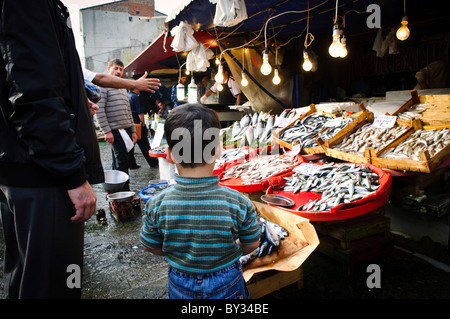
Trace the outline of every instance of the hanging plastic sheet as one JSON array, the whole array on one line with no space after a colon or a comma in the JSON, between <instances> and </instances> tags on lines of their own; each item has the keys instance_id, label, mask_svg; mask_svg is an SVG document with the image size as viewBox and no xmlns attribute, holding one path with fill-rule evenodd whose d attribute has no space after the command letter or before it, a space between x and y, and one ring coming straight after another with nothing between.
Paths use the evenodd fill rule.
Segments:
<instances>
[{"instance_id":1,"label":"hanging plastic sheet","mask_svg":"<svg viewBox=\"0 0 450 319\"><path fill-rule=\"evenodd\" d=\"M192 50L199 45L198 41L194 38L194 31L191 25L183 21L179 25L173 28L170 32L173 37L172 41L171 46L174 52L188 52Z\"/></svg>"},{"instance_id":2,"label":"hanging plastic sheet","mask_svg":"<svg viewBox=\"0 0 450 319\"><path fill-rule=\"evenodd\" d=\"M217 0L216 7L215 15L213 21L216 26L221 26L226 27L233 26L248 18L247 13L246 5L244 0ZM214 0L209 2L214 3Z\"/></svg>"},{"instance_id":3,"label":"hanging plastic sheet","mask_svg":"<svg viewBox=\"0 0 450 319\"><path fill-rule=\"evenodd\" d=\"M214 52L206 47L202 44L200 42L199 45L192 50L188 55L186 59L186 69L190 71L203 72L207 71L207 69L210 65L209 59L213 58Z\"/></svg>"}]
</instances>

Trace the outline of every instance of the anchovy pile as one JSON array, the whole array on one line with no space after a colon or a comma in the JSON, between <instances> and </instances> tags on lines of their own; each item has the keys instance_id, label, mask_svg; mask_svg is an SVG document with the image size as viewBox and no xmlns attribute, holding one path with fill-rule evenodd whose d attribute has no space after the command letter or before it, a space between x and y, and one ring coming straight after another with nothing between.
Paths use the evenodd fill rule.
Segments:
<instances>
[{"instance_id":1,"label":"anchovy pile","mask_svg":"<svg viewBox=\"0 0 450 319\"><path fill-rule=\"evenodd\" d=\"M428 150L430 156L432 157L450 143L450 129L445 129L417 130L406 139L394 148L387 151L380 157L387 158L397 158L406 159L419 160L419 152L423 150Z\"/></svg>"},{"instance_id":2,"label":"anchovy pile","mask_svg":"<svg viewBox=\"0 0 450 319\"><path fill-rule=\"evenodd\" d=\"M324 141L331 139L333 137L344 128L348 124L353 121L353 118L349 117L344 117L346 118L342 118L342 120L340 124L334 127L327 128L327 129L319 133L319 134L315 140L317 140L317 138L321 138Z\"/></svg>"},{"instance_id":3,"label":"anchovy pile","mask_svg":"<svg viewBox=\"0 0 450 319\"><path fill-rule=\"evenodd\" d=\"M150 150L151 153L156 154L160 154L165 152L166 146L167 145L162 145L164 146L160 146Z\"/></svg>"},{"instance_id":4,"label":"anchovy pile","mask_svg":"<svg viewBox=\"0 0 450 319\"><path fill-rule=\"evenodd\" d=\"M347 137L338 145L333 147L333 149L349 153L355 153L353 154L363 155L366 148L374 147L376 151L377 150L382 148L394 140L402 134L407 131L408 127L406 126L397 125L392 128L380 128L372 127L370 123L366 123L355 132Z\"/></svg>"},{"instance_id":5,"label":"anchovy pile","mask_svg":"<svg viewBox=\"0 0 450 319\"><path fill-rule=\"evenodd\" d=\"M263 112L255 113L252 115L245 114L241 120L235 122L229 127L223 130L225 138L224 145L228 145L236 142L239 145L246 143L250 146L257 144L261 146L269 145L272 141L272 130L279 128L284 122L286 126L297 114L296 109L286 109L279 115L271 115L268 113Z\"/></svg>"},{"instance_id":6,"label":"anchovy pile","mask_svg":"<svg viewBox=\"0 0 450 319\"><path fill-rule=\"evenodd\" d=\"M285 237L289 236L288 232L284 228L277 224L266 219L259 215L258 220L261 231L260 243L259 247L249 254L242 256L240 259L241 264L244 265L250 262L254 259L258 257L262 257L270 254L278 250L281 244L281 242Z\"/></svg>"},{"instance_id":7,"label":"anchovy pile","mask_svg":"<svg viewBox=\"0 0 450 319\"><path fill-rule=\"evenodd\" d=\"M220 159L216 160L215 167L215 169L219 168L222 164L234 161L235 160L243 158L247 155L249 154L249 149L245 148L231 148L227 149L223 149L222 152Z\"/></svg>"},{"instance_id":8,"label":"anchovy pile","mask_svg":"<svg viewBox=\"0 0 450 319\"><path fill-rule=\"evenodd\" d=\"M265 179L290 169L296 165L297 161L296 157L273 155L262 156L253 158L244 163L233 166L224 173L221 180L224 180L234 178L240 178L243 180L243 184L257 184Z\"/></svg>"},{"instance_id":9,"label":"anchovy pile","mask_svg":"<svg viewBox=\"0 0 450 319\"><path fill-rule=\"evenodd\" d=\"M415 104L405 110L401 113L397 114L398 118L402 119L403 120L408 120L416 118L421 116L423 112L427 110L426 105L430 105L428 104Z\"/></svg>"},{"instance_id":10,"label":"anchovy pile","mask_svg":"<svg viewBox=\"0 0 450 319\"><path fill-rule=\"evenodd\" d=\"M325 122L329 120L333 119L333 117L328 115L324 115L316 112L296 121L292 126L286 128L281 132L280 137L281 140L292 145L296 142L300 143L302 149L317 146L315 135L321 131L324 127Z\"/></svg>"},{"instance_id":11,"label":"anchovy pile","mask_svg":"<svg viewBox=\"0 0 450 319\"><path fill-rule=\"evenodd\" d=\"M319 166L321 167L312 175L307 175L296 172L295 174L289 177L285 177L286 183L283 189L294 193L301 192L313 192L322 193L321 199L312 200L297 208L298 211L325 212L342 203L349 203L365 197L376 191L379 187L379 180L378 175L365 166L353 163L349 164L340 164L338 165L331 163Z\"/></svg>"}]
</instances>

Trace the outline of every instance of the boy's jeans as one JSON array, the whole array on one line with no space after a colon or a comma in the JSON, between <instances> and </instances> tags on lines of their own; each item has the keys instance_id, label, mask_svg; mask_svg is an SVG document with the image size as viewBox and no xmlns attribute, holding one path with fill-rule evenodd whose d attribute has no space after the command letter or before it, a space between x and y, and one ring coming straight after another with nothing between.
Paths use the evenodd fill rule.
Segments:
<instances>
[{"instance_id":1,"label":"boy's jeans","mask_svg":"<svg viewBox=\"0 0 450 319\"><path fill-rule=\"evenodd\" d=\"M168 277L169 281L169 299L247 299L249 295L245 281L242 274L242 267L239 260L231 265L214 273L196 274L189 274L181 272L169 266L169 273Z\"/></svg>"}]
</instances>

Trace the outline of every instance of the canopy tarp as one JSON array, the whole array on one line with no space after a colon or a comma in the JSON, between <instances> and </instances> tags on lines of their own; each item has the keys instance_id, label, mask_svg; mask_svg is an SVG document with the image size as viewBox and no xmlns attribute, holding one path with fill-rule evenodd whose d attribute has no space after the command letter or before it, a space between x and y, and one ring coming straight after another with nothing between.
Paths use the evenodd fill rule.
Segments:
<instances>
[{"instance_id":1,"label":"canopy tarp","mask_svg":"<svg viewBox=\"0 0 450 319\"><path fill-rule=\"evenodd\" d=\"M178 53L173 51L171 45L173 38L172 36L166 34L165 29L161 34L125 67L124 72L125 76L132 76L135 74L140 74L146 71L149 73L155 70L180 67L179 63L175 57ZM215 37L205 32L195 32L194 35L195 39L207 47L217 47L217 42L215 41Z\"/></svg>"}]
</instances>

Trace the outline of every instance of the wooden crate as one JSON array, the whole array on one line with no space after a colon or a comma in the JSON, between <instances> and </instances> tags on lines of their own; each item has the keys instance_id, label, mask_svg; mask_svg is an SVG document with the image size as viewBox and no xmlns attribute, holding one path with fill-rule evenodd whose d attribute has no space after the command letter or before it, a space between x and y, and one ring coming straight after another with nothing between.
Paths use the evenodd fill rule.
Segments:
<instances>
[{"instance_id":1,"label":"wooden crate","mask_svg":"<svg viewBox=\"0 0 450 319\"><path fill-rule=\"evenodd\" d=\"M407 159L401 159L385 158L381 157L384 153L398 145L406 139L417 130L422 129L430 130L435 128L442 129L442 126L429 126L423 127L421 120L417 119L412 122L412 127L398 138L375 153L374 148L368 149L370 158L372 164L378 166L378 167L403 171L414 171L426 173L429 173L435 169L450 156L450 143L440 151L431 157L428 151L426 150L419 152L419 160ZM443 127L450 128L450 124Z\"/></svg>"},{"instance_id":2,"label":"wooden crate","mask_svg":"<svg viewBox=\"0 0 450 319\"><path fill-rule=\"evenodd\" d=\"M344 272L348 274L353 273L355 264L388 254L393 248L393 240L390 234L390 219L384 215L384 206L372 212L355 218L338 221L334 221L317 223L313 223L319 237L320 243L316 250L342 263Z\"/></svg>"},{"instance_id":3,"label":"wooden crate","mask_svg":"<svg viewBox=\"0 0 450 319\"><path fill-rule=\"evenodd\" d=\"M329 115L333 117L337 117L333 114L328 113L320 110L317 110L314 104L310 104L310 110L292 121L289 125L278 131L273 131L273 141L286 148L292 150L297 143L291 144L280 139L282 133L285 129L290 127L294 125L296 121L300 120L314 113L319 113L325 115ZM323 154L324 152L322 147L319 144L318 146L307 148L302 149L300 154ZM313 137L313 138L319 135L319 133L327 129L328 128L324 128Z\"/></svg>"},{"instance_id":4,"label":"wooden crate","mask_svg":"<svg viewBox=\"0 0 450 319\"><path fill-rule=\"evenodd\" d=\"M418 95L417 90L412 90L410 99L398 109L394 112L391 115L397 115L403 112L413 105L422 104L426 109L418 118L422 121L424 129L428 129L428 125L436 128L449 126L450 122L450 95L446 94L436 95ZM403 121L405 125L411 121L401 120L399 121ZM390 115L389 113L386 113L386 115Z\"/></svg>"},{"instance_id":5,"label":"wooden crate","mask_svg":"<svg viewBox=\"0 0 450 319\"><path fill-rule=\"evenodd\" d=\"M321 139L318 139L317 142L322 148L325 155L335 158L350 162L357 163L370 163L370 155L367 151L364 156L360 156L356 154L349 153L333 149L333 147L339 145L345 138L349 136L355 132L361 127L367 123L373 123L374 117L373 113L368 111L369 110L365 110L358 116L349 124L332 138L326 141L322 141Z\"/></svg>"},{"instance_id":6,"label":"wooden crate","mask_svg":"<svg viewBox=\"0 0 450 319\"><path fill-rule=\"evenodd\" d=\"M298 290L303 288L303 270L301 266L295 270L291 271L277 271L273 270L262 273L256 274L247 282L247 286L250 294L250 299L257 299L267 295L292 284L297 283Z\"/></svg>"}]
</instances>

